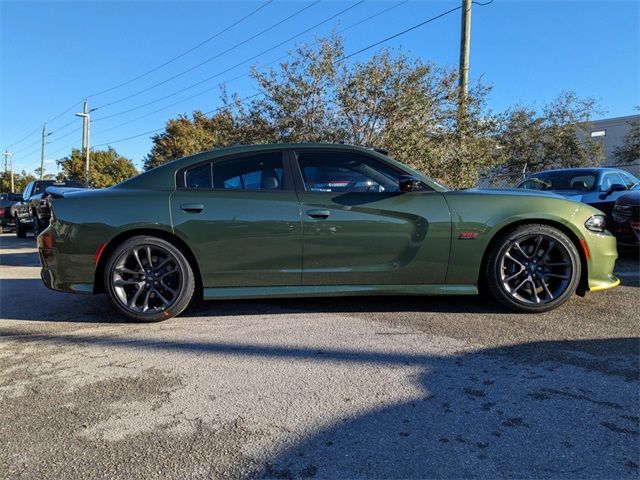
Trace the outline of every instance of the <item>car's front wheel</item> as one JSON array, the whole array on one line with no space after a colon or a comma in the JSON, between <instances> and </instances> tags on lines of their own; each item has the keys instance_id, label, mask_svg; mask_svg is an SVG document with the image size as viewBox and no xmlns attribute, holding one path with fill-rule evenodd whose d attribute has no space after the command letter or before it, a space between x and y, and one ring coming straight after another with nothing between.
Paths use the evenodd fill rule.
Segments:
<instances>
[{"instance_id":1,"label":"car's front wheel","mask_svg":"<svg viewBox=\"0 0 640 480\"><path fill-rule=\"evenodd\" d=\"M161 321L180 314L189 304L194 294L195 282L193 271L188 261L178 248L166 240L151 236L136 236L125 241L115 249L107 261L104 276L105 290L116 309L127 317L136 321L147 322Z\"/></svg>"},{"instance_id":2,"label":"car's front wheel","mask_svg":"<svg viewBox=\"0 0 640 480\"><path fill-rule=\"evenodd\" d=\"M581 264L578 252L572 241L562 231L547 225L532 224L520 226L502 235L493 242L493 248L488 257L485 269L487 284L491 293L500 303L515 311L532 313L552 310L567 301L576 291L581 276Z\"/></svg>"}]
</instances>

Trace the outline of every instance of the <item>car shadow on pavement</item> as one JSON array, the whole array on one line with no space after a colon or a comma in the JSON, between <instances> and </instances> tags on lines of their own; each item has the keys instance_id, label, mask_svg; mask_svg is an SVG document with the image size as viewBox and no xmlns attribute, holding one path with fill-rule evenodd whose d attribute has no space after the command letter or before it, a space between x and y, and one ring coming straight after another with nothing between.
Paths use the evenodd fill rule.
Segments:
<instances>
[{"instance_id":1,"label":"car shadow on pavement","mask_svg":"<svg viewBox=\"0 0 640 480\"><path fill-rule=\"evenodd\" d=\"M10 253L2 253L0 256L0 266L35 266L40 267L40 262L37 256L30 252L12 252Z\"/></svg>"},{"instance_id":2,"label":"car shadow on pavement","mask_svg":"<svg viewBox=\"0 0 640 480\"><path fill-rule=\"evenodd\" d=\"M36 246L34 237L28 236L22 239L15 237L15 235L0 235L0 250L22 248L35 248Z\"/></svg>"},{"instance_id":3,"label":"car shadow on pavement","mask_svg":"<svg viewBox=\"0 0 640 480\"><path fill-rule=\"evenodd\" d=\"M325 414L333 423L287 443L271 458L254 462L251 477L276 478L530 478L637 478L639 422L638 412L639 338L546 341L469 351L447 355L406 353L400 348L390 351L294 347L275 345L147 339L86 334L63 335L21 334L19 341L84 344L141 351L190 352L215 358L225 356L261 358L266 362L274 359L300 363L319 362L340 365L370 364L373 376L378 371L375 367L416 368L414 380L420 391L411 400L390 404L383 399L363 414L344 408L338 416L330 409ZM171 451L178 441L181 451L189 451L189 442L198 443L195 435L192 439L170 438L165 447ZM345 405L356 400L345 390L343 401ZM163 445L163 437L154 437L153 445ZM244 465L232 465L229 477L234 478L233 468L242 469ZM282 378L282 388L287 389L288 379Z\"/></svg>"},{"instance_id":4,"label":"car shadow on pavement","mask_svg":"<svg viewBox=\"0 0 640 480\"><path fill-rule=\"evenodd\" d=\"M180 316L199 317L222 317L238 315L283 314L306 313L395 313L399 315L415 313L451 313L512 314L493 302L479 297L366 297L357 297L277 299L257 300L225 300L197 301ZM40 279L0 279L0 288L2 292L2 301L0 305L0 318L7 320L17 320L91 323L98 322L126 322L125 318L116 313L105 295L81 295L51 291L45 288Z\"/></svg>"}]
</instances>

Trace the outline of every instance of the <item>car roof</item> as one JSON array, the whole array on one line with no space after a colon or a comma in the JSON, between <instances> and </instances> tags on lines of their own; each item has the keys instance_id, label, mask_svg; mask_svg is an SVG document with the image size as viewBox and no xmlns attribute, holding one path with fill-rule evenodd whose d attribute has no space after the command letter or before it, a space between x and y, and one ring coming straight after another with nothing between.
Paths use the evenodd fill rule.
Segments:
<instances>
[{"instance_id":1,"label":"car roof","mask_svg":"<svg viewBox=\"0 0 640 480\"><path fill-rule=\"evenodd\" d=\"M536 175L555 172L572 172L591 173L622 172L626 172L622 169L613 167L579 167L575 168L552 169L534 173L531 175Z\"/></svg>"},{"instance_id":2,"label":"car roof","mask_svg":"<svg viewBox=\"0 0 640 480\"><path fill-rule=\"evenodd\" d=\"M273 144L237 145L202 152L171 161L140 174L111 188L135 188L144 184L153 185L157 188L169 188L169 173L185 167L209 160L214 161L219 158L241 154L249 154L253 152L267 152L273 150L283 151L296 149L333 150L365 154L371 157L375 157L393 165L409 174L413 174L425 181L436 191L445 191L445 188L437 184L423 174L412 169L407 165L401 163L372 148L339 143L279 143ZM171 176L172 185L175 185L175 177Z\"/></svg>"}]
</instances>

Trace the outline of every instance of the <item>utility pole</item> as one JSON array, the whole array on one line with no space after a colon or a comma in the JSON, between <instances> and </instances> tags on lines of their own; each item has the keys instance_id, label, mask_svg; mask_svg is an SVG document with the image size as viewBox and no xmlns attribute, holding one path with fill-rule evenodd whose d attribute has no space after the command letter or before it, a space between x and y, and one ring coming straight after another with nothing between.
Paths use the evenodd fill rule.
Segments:
<instances>
[{"instance_id":1,"label":"utility pole","mask_svg":"<svg viewBox=\"0 0 640 480\"><path fill-rule=\"evenodd\" d=\"M460 57L459 64L459 81L458 128L459 132L463 131L466 118L467 110L468 82L471 26L471 16L472 0L462 0L461 27Z\"/></svg>"},{"instance_id":2,"label":"utility pole","mask_svg":"<svg viewBox=\"0 0 640 480\"><path fill-rule=\"evenodd\" d=\"M83 151L85 155L85 181L88 187L90 178L89 172L90 162L90 139L89 141L90 133L90 112L88 106L88 100L85 100L83 109L83 113L76 113L75 115L83 118L83 139L82 141Z\"/></svg>"},{"instance_id":3,"label":"utility pole","mask_svg":"<svg viewBox=\"0 0 640 480\"><path fill-rule=\"evenodd\" d=\"M40 174L40 178L42 181L44 174L45 151L46 139L46 124L44 124L42 130L42 136L41 155Z\"/></svg>"},{"instance_id":4,"label":"utility pole","mask_svg":"<svg viewBox=\"0 0 640 480\"><path fill-rule=\"evenodd\" d=\"M6 149L5 150L4 154L3 152L4 160L4 167L5 173L8 171L10 175L10 192L14 192L14 182L12 164L12 160L13 154Z\"/></svg>"}]
</instances>

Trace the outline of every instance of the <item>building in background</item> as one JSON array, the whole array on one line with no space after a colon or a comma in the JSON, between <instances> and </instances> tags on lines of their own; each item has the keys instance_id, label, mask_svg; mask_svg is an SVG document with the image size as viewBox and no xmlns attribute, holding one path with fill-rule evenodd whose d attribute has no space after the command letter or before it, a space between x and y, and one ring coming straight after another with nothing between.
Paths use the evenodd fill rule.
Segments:
<instances>
[{"instance_id":1,"label":"building in background","mask_svg":"<svg viewBox=\"0 0 640 480\"><path fill-rule=\"evenodd\" d=\"M604 165L612 165L616 163L614 152L616 148L623 145L625 136L629 131L631 127L631 122L640 120L640 115L631 115L627 116L617 117L592 121L592 125L590 129L590 135L592 139L601 142L603 148L604 160Z\"/></svg>"}]
</instances>

